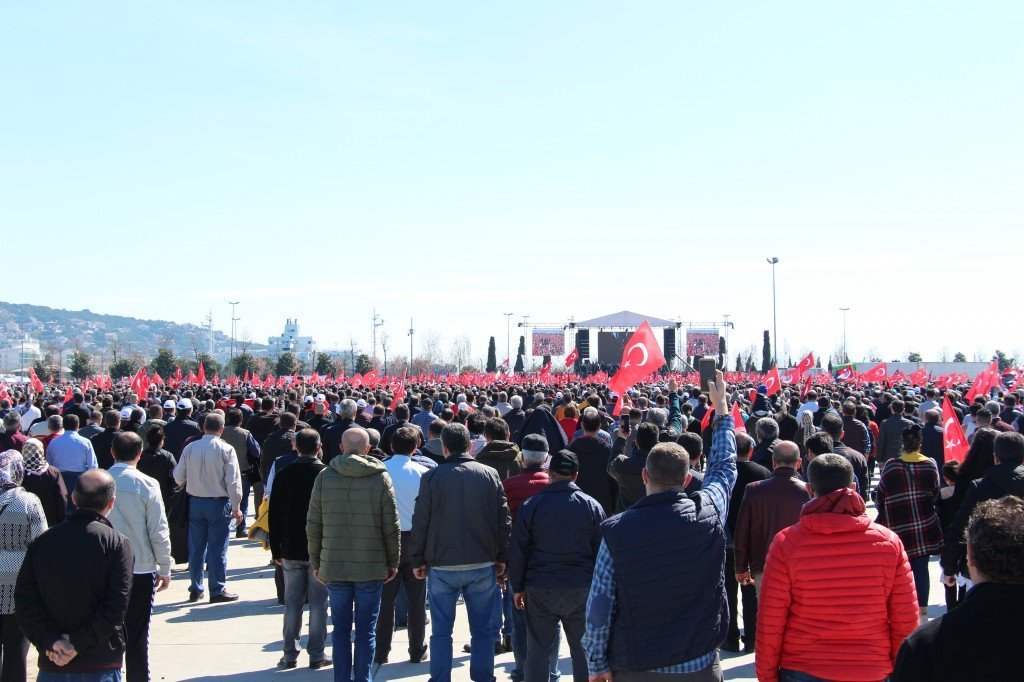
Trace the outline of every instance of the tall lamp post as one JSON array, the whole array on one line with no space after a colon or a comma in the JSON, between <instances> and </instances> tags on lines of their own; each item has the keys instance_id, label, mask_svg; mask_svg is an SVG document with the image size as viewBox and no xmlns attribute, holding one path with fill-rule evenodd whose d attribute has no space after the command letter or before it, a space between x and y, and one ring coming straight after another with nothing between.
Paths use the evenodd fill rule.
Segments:
<instances>
[{"instance_id":1,"label":"tall lamp post","mask_svg":"<svg viewBox=\"0 0 1024 682\"><path fill-rule=\"evenodd\" d=\"M233 362L236 327L236 323L240 318L235 317L235 307L239 304L238 300L234 302L227 302L232 306L231 321L231 337L230 350L229 365L230 371L234 372Z\"/></svg>"},{"instance_id":2,"label":"tall lamp post","mask_svg":"<svg viewBox=\"0 0 1024 682\"><path fill-rule=\"evenodd\" d=\"M847 312L851 309L848 307L839 307L843 314L843 362L848 364L849 360L847 345Z\"/></svg>"},{"instance_id":3,"label":"tall lamp post","mask_svg":"<svg viewBox=\"0 0 1024 682\"><path fill-rule=\"evenodd\" d=\"M777 365L777 354L778 344L777 323L776 300L776 290L775 267L779 261L779 257L771 257L766 260L772 267L772 292L773 314L773 338L772 349L773 363Z\"/></svg>"},{"instance_id":4,"label":"tall lamp post","mask_svg":"<svg viewBox=\"0 0 1024 682\"><path fill-rule=\"evenodd\" d=\"M510 353L510 320L514 313L503 313L504 316L506 316L507 329L506 356L506 361L510 363L511 368Z\"/></svg>"}]
</instances>

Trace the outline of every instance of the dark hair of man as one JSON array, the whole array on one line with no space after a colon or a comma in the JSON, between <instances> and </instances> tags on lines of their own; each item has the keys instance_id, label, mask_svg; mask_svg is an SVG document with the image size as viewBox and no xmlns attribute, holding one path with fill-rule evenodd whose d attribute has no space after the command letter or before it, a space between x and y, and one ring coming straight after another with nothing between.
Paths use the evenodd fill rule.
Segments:
<instances>
[{"instance_id":1,"label":"dark hair of man","mask_svg":"<svg viewBox=\"0 0 1024 682\"><path fill-rule=\"evenodd\" d=\"M825 453L812 460L808 467L808 480L814 490L815 495L820 496L827 495L839 489L848 488L855 478L852 466L846 458L832 453Z\"/></svg>"},{"instance_id":2,"label":"dark hair of man","mask_svg":"<svg viewBox=\"0 0 1024 682\"><path fill-rule=\"evenodd\" d=\"M74 392L72 399L75 404L82 404L84 401L84 395L79 392Z\"/></svg>"},{"instance_id":3,"label":"dark hair of man","mask_svg":"<svg viewBox=\"0 0 1024 682\"><path fill-rule=\"evenodd\" d=\"M95 409L91 411L90 420L99 423L102 419L102 412Z\"/></svg>"},{"instance_id":4,"label":"dark hair of man","mask_svg":"<svg viewBox=\"0 0 1024 682\"><path fill-rule=\"evenodd\" d=\"M968 523L967 539L975 569L989 580L996 583L1024 584L1024 501L1014 495L1007 495L1002 498L979 503L973 512Z\"/></svg>"},{"instance_id":5,"label":"dark hair of man","mask_svg":"<svg viewBox=\"0 0 1024 682\"><path fill-rule=\"evenodd\" d=\"M282 429L289 430L295 428L297 421L297 415L291 412L285 412L280 414L279 419L280 426Z\"/></svg>"},{"instance_id":6,"label":"dark hair of man","mask_svg":"<svg viewBox=\"0 0 1024 682\"><path fill-rule=\"evenodd\" d=\"M44 410L45 416L60 416L60 408L55 404L50 404L45 406Z\"/></svg>"},{"instance_id":7,"label":"dark hair of man","mask_svg":"<svg viewBox=\"0 0 1024 682\"><path fill-rule=\"evenodd\" d=\"M902 446L904 453L911 453L920 451L922 444L922 427L916 423L904 429L901 435Z\"/></svg>"},{"instance_id":8,"label":"dark hair of man","mask_svg":"<svg viewBox=\"0 0 1024 682\"><path fill-rule=\"evenodd\" d=\"M309 428L299 430L294 437L294 441L296 449L301 456L311 457L315 456L320 445L320 435L313 429Z\"/></svg>"},{"instance_id":9,"label":"dark hair of man","mask_svg":"<svg viewBox=\"0 0 1024 682\"><path fill-rule=\"evenodd\" d=\"M438 415L439 418L447 423L451 423L454 419L455 415L454 411L451 408L445 407Z\"/></svg>"},{"instance_id":10,"label":"dark hair of man","mask_svg":"<svg viewBox=\"0 0 1024 682\"><path fill-rule=\"evenodd\" d=\"M406 455L411 455L416 449L420 440L420 432L418 428L410 425L406 425L395 430L391 437L391 449L395 454Z\"/></svg>"},{"instance_id":11,"label":"dark hair of man","mask_svg":"<svg viewBox=\"0 0 1024 682\"><path fill-rule=\"evenodd\" d=\"M444 428L449 423L440 418L432 421L428 427L428 434L430 438L439 438Z\"/></svg>"},{"instance_id":12,"label":"dark hair of man","mask_svg":"<svg viewBox=\"0 0 1024 682\"><path fill-rule=\"evenodd\" d=\"M848 416L855 416L857 407L856 403L852 401L847 401L843 403L842 408L843 415Z\"/></svg>"},{"instance_id":13,"label":"dark hair of man","mask_svg":"<svg viewBox=\"0 0 1024 682\"><path fill-rule=\"evenodd\" d=\"M1004 403L1007 407L1011 408L1016 406L1017 402L1016 396L1012 394L1007 394L1004 399Z\"/></svg>"},{"instance_id":14,"label":"dark hair of man","mask_svg":"<svg viewBox=\"0 0 1024 682\"><path fill-rule=\"evenodd\" d=\"M954 460L951 460L944 462L941 472L943 478L951 481L955 481L960 467L960 463Z\"/></svg>"},{"instance_id":15,"label":"dark hair of man","mask_svg":"<svg viewBox=\"0 0 1024 682\"><path fill-rule=\"evenodd\" d=\"M509 427L503 419L495 417L487 420L484 426L484 433L486 437L493 441L501 441L509 439Z\"/></svg>"},{"instance_id":16,"label":"dark hair of man","mask_svg":"<svg viewBox=\"0 0 1024 682\"><path fill-rule=\"evenodd\" d=\"M393 407L394 416L396 420L400 421L404 421L409 419L409 406L403 403L401 403Z\"/></svg>"},{"instance_id":17,"label":"dark hair of man","mask_svg":"<svg viewBox=\"0 0 1024 682\"><path fill-rule=\"evenodd\" d=\"M147 411L147 417L150 419L161 419L163 415L162 405L155 403L148 406Z\"/></svg>"},{"instance_id":18,"label":"dark hair of man","mask_svg":"<svg viewBox=\"0 0 1024 682\"><path fill-rule=\"evenodd\" d=\"M102 480L96 484L91 480L97 476L83 476L78 479L74 493L77 507L98 513L102 513L114 498L116 490L115 480L105 471L100 470L102 474Z\"/></svg>"},{"instance_id":19,"label":"dark hair of man","mask_svg":"<svg viewBox=\"0 0 1024 682\"><path fill-rule=\"evenodd\" d=\"M484 433L487 418L477 412L467 417L466 424L472 436L478 436Z\"/></svg>"},{"instance_id":20,"label":"dark hair of man","mask_svg":"<svg viewBox=\"0 0 1024 682\"><path fill-rule=\"evenodd\" d=\"M1011 463L1017 465L1024 463L1024 434L1010 431L1001 433L995 438L994 449L994 455L998 458L1001 463Z\"/></svg>"},{"instance_id":21,"label":"dark hair of man","mask_svg":"<svg viewBox=\"0 0 1024 682\"><path fill-rule=\"evenodd\" d=\"M136 434L130 431L124 431L115 435L113 439L111 448L115 459L120 462L132 461L141 455L143 447L142 439Z\"/></svg>"},{"instance_id":22,"label":"dark hair of man","mask_svg":"<svg viewBox=\"0 0 1024 682\"><path fill-rule=\"evenodd\" d=\"M661 487L682 489L689 470L689 456L683 447L674 443L659 443L653 447L648 455L645 467L651 482Z\"/></svg>"},{"instance_id":23,"label":"dark hair of man","mask_svg":"<svg viewBox=\"0 0 1024 682\"><path fill-rule=\"evenodd\" d=\"M833 440L838 440L844 429L842 418L835 414L830 413L823 416L821 423L821 430L830 436Z\"/></svg>"},{"instance_id":24,"label":"dark hair of man","mask_svg":"<svg viewBox=\"0 0 1024 682\"><path fill-rule=\"evenodd\" d=\"M117 428L120 424L121 418L119 412L115 410L109 410L104 415L103 426L106 428Z\"/></svg>"},{"instance_id":25,"label":"dark hair of man","mask_svg":"<svg viewBox=\"0 0 1024 682\"><path fill-rule=\"evenodd\" d=\"M268 396L263 398L260 402L260 406L263 411L271 411L274 407L274 399Z\"/></svg>"},{"instance_id":26,"label":"dark hair of man","mask_svg":"<svg viewBox=\"0 0 1024 682\"><path fill-rule=\"evenodd\" d=\"M156 450L161 445L165 437L164 429L162 425L154 425L149 427L146 433L146 444L148 448Z\"/></svg>"},{"instance_id":27,"label":"dark hair of man","mask_svg":"<svg viewBox=\"0 0 1024 682\"><path fill-rule=\"evenodd\" d=\"M77 431L80 425L78 416L74 414L67 414L63 416L63 427L67 430Z\"/></svg>"},{"instance_id":28,"label":"dark hair of man","mask_svg":"<svg viewBox=\"0 0 1024 682\"><path fill-rule=\"evenodd\" d=\"M470 435L466 427L461 424L456 423L447 425L442 431L441 436L442 443L449 453L456 455L464 454L469 449L470 441Z\"/></svg>"},{"instance_id":29,"label":"dark hair of man","mask_svg":"<svg viewBox=\"0 0 1024 682\"><path fill-rule=\"evenodd\" d=\"M695 461L701 458L703 451L703 439L699 434L692 432L685 432L676 437L675 442L686 450L691 461Z\"/></svg>"},{"instance_id":30,"label":"dark hair of man","mask_svg":"<svg viewBox=\"0 0 1024 682\"><path fill-rule=\"evenodd\" d=\"M589 411L585 409L582 418L581 424L584 431L590 433L598 432L601 428L602 420L599 412L593 411Z\"/></svg>"},{"instance_id":31,"label":"dark hair of man","mask_svg":"<svg viewBox=\"0 0 1024 682\"><path fill-rule=\"evenodd\" d=\"M900 414L904 413L905 408L905 404L902 400L896 399L898 400L893 400L890 406L893 413Z\"/></svg>"},{"instance_id":32,"label":"dark hair of man","mask_svg":"<svg viewBox=\"0 0 1024 682\"><path fill-rule=\"evenodd\" d=\"M657 426L651 423L642 423L637 427L636 436L636 446L643 450L648 450L652 448L658 443L659 437L659 430Z\"/></svg>"},{"instance_id":33,"label":"dark hair of man","mask_svg":"<svg viewBox=\"0 0 1024 682\"><path fill-rule=\"evenodd\" d=\"M740 432L736 432L735 436L737 451L737 457L744 458L748 458L753 450L754 442L752 438L746 433Z\"/></svg>"},{"instance_id":34,"label":"dark hair of man","mask_svg":"<svg viewBox=\"0 0 1024 682\"><path fill-rule=\"evenodd\" d=\"M243 414L242 410L236 407L228 410L225 417L226 424L230 426L238 426L242 424L243 418Z\"/></svg>"},{"instance_id":35,"label":"dark hair of man","mask_svg":"<svg viewBox=\"0 0 1024 682\"><path fill-rule=\"evenodd\" d=\"M834 444L833 440L827 433L819 432L807 439L804 446L812 453L817 456L821 455L834 453Z\"/></svg>"}]
</instances>

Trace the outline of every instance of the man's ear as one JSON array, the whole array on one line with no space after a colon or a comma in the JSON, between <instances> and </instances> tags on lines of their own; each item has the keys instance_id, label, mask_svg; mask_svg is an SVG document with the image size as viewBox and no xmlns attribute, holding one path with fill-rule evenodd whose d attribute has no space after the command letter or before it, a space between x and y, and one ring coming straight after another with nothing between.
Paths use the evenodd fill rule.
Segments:
<instances>
[{"instance_id":1,"label":"man's ear","mask_svg":"<svg viewBox=\"0 0 1024 682\"><path fill-rule=\"evenodd\" d=\"M645 466L641 471L642 480L644 485L647 485L649 481L649 475L648 471Z\"/></svg>"}]
</instances>

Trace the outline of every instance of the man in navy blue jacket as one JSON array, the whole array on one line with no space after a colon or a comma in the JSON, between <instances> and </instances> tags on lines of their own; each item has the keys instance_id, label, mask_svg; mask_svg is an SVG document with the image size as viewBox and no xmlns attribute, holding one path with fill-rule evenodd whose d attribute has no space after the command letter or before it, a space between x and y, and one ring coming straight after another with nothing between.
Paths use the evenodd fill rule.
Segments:
<instances>
[{"instance_id":1,"label":"man in navy blue jacket","mask_svg":"<svg viewBox=\"0 0 1024 682\"><path fill-rule=\"evenodd\" d=\"M579 472L578 458L571 450L561 450L551 457L548 473L551 483L524 503L517 514L508 556L508 572L516 608L525 610L528 640L525 681L544 681L548 679L550 650L556 645L559 622L565 631L572 658L574 682L588 682L588 665L581 641L584 633L586 606L594 565L601 539L600 525L605 519L603 507L574 484Z\"/></svg>"}]
</instances>

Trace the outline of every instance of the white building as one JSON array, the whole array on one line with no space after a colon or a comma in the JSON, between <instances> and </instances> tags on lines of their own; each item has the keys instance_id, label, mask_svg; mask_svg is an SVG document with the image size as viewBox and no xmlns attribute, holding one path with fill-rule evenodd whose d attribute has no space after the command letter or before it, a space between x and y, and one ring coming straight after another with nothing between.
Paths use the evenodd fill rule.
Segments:
<instances>
[{"instance_id":1,"label":"white building","mask_svg":"<svg viewBox=\"0 0 1024 682\"><path fill-rule=\"evenodd\" d=\"M290 352L295 355L297 359L306 363L311 367L315 364L315 343L312 337L300 336L298 321L288 318L284 330L280 336L268 338L268 357L276 358L285 353Z\"/></svg>"},{"instance_id":2,"label":"white building","mask_svg":"<svg viewBox=\"0 0 1024 682\"><path fill-rule=\"evenodd\" d=\"M26 335L23 337L4 341L3 346L0 350L0 370L8 372L26 369L41 357L40 341Z\"/></svg>"}]
</instances>

